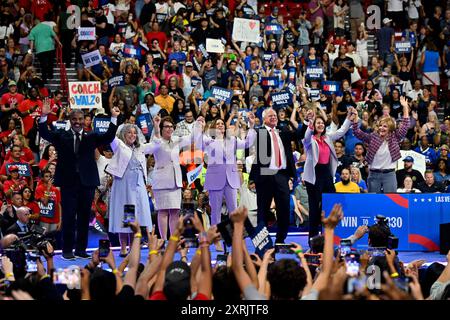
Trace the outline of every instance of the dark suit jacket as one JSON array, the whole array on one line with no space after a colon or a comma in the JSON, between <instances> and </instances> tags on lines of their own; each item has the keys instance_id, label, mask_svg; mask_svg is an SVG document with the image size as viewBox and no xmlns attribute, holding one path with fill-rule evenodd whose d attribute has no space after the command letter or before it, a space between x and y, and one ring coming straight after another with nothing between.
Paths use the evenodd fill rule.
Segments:
<instances>
[{"instance_id":1,"label":"dark suit jacket","mask_svg":"<svg viewBox=\"0 0 450 320\"><path fill-rule=\"evenodd\" d=\"M18 235L18 233L23 232L22 230L17 223L15 223L12 225L6 230L5 235L12 234ZM28 230L30 230L30 228L31 227L27 226Z\"/></svg>"},{"instance_id":2,"label":"dark suit jacket","mask_svg":"<svg viewBox=\"0 0 450 320\"><path fill-rule=\"evenodd\" d=\"M89 187L95 187L100 184L97 166L95 159L95 149L100 146L108 144L112 142L118 127L111 122L108 129L105 134L100 134L93 132L83 132L78 154L77 156L74 151L74 144L75 136L71 130L66 131L64 130L50 131L46 123L39 123L39 131L42 138L54 144L58 154L58 160L55 175L55 186L69 186L74 185L78 175L80 177L81 185ZM79 173L75 172L78 165Z\"/></svg>"},{"instance_id":3,"label":"dark suit jacket","mask_svg":"<svg viewBox=\"0 0 450 320\"><path fill-rule=\"evenodd\" d=\"M12 207L13 213L13 217L10 217L8 213L6 211L3 215L0 215L0 227L3 234L6 235L7 233L8 228L12 226L17 220L16 210L15 210L14 206Z\"/></svg>"},{"instance_id":4,"label":"dark suit jacket","mask_svg":"<svg viewBox=\"0 0 450 320\"><path fill-rule=\"evenodd\" d=\"M263 127L257 130L257 135L255 143L256 149L256 155L250 174L249 179L257 182L261 177L261 168L267 168L270 166L271 150L271 138L270 134L265 127ZM280 131L279 134L284 148L286 160L286 169L281 169L278 173L286 174L290 177L295 177L296 173L295 165L291 145L291 141L295 141L297 138L296 133L291 131L287 130Z\"/></svg>"}]
</instances>

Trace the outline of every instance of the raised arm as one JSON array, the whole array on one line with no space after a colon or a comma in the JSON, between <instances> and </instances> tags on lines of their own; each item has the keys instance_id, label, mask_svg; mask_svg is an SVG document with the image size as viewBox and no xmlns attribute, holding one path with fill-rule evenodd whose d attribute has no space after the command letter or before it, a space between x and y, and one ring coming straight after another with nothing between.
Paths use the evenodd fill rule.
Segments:
<instances>
[{"instance_id":1,"label":"raised arm","mask_svg":"<svg viewBox=\"0 0 450 320\"><path fill-rule=\"evenodd\" d=\"M356 115L353 121L352 127L353 131L353 134L360 140L366 143L370 143L371 139L371 135L362 131L359 127L358 119L359 119L357 115Z\"/></svg>"},{"instance_id":2,"label":"raised arm","mask_svg":"<svg viewBox=\"0 0 450 320\"><path fill-rule=\"evenodd\" d=\"M153 119L153 126L154 134L152 137L151 141L148 143L144 144L144 154L152 154L156 152L159 149L161 141L160 136L160 129L159 131L161 119L159 115L156 115Z\"/></svg>"},{"instance_id":3,"label":"raised arm","mask_svg":"<svg viewBox=\"0 0 450 320\"><path fill-rule=\"evenodd\" d=\"M95 141L96 147L99 147L103 145L109 144L114 140L117 129L117 118L120 113L119 107L115 107L111 109L111 121L107 131L105 134L97 134L96 137Z\"/></svg>"},{"instance_id":4,"label":"raised arm","mask_svg":"<svg viewBox=\"0 0 450 320\"><path fill-rule=\"evenodd\" d=\"M348 112L347 117L340 129L330 135L331 140L332 138L332 141L335 141L339 139L346 134L351 125L351 121L356 117L357 113L356 109L352 107L350 107L349 109L348 107Z\"/></svg>"},{"instance_id":5,"label":"raised arm","mask_svg":"<svg viewBox=\"0 0 450 320\"><path fill-rule=\"evenodd\" d=\"M252 284L251 278L245 270L243 264L243 243L242 238L244 230L244 222L247 217L247 209L240 207L234 211L231 215L232 220L234 225L234 229L232 241L232 268L237 282L242 292L249 286L253 285Z\"/></svg>"},{"instance_id":6,"label":"raised arm","mask_svg":"<svg viewBox=\"0 0 450 320\"><path fill-rule=\"evenodd\" d=\"M249 125L249 130L245 139L245 140L239 139L241 138L235 138L237 139L237 143L236 148L239 149L243 149L248 148L253 145L254 142L256 138L256 132L254 128L255 117L253 113L249 112L251 113L248 113Z\"/></svg>"},{"instance_id":7,"label":"raised arm","mask_svg":"<svg viewBox=\"0 0 450 320\"><path fill-rule=\"evenodd\" d=\"M327 287L333 264L334 248L333 250L334 236L334 230L337 225L343 216L342 206L339 204L335 204L332 210L326 219L322 210L322 222L325 228L324 237L324 241L323 264L323 268L320 273L313 285L312 288L320 291Z\"/></svg>"},{"instance_id":8,"label":"raised arm","mask_svg":"<svg viewBox=\"0 0 450 320\"><path fill-rule=\"evenodd\" d=\"M130 250L129 257L128 270L124 278L124 285L128 285L134 289L136 285L137 275L138 268L140 259L140 243L142 236L139 225L137 222L130 223L130 227L133 232L134 238L133 238Z\"/></svg>"},{"instance_id":9,"label":"raised arm","mask_svg":"<svg viewBox=\"0 0 450 320\"><path fill-rule=\"evenodd\" d=\"M297 129L299 127L299 123L296 120L296 115L298 111L300 114L300 106L298 102L296 102L298 101L294 102L294 106L290 117L290 121L294 128L295 129Z\"/></svg>"},{"instance_id":10,"label":"raised arm","mask_svg":"<svg viewBox=\"0 0 450 320\"><path fill-rule=\"evenodd\" d=\"M409 120L409 106L406 97L402 96L400 98L400 102L403 108L403 117L400 126L396 129L394 134L399 141L403 139L406 135L409 127L410 118Z\"/></svg>"},{"instance_id":11,"label":"raised arm","mask_svg":"<svg viewBox=\"0 0 450 320\"><path fill-rule=\"evenodd\" d=\"M155 284L153 288L153 293L157 291L162 291L164 287L165 277L165 273L167 268L173 260L174 255L176 251L179 239L184 230L183 221L184 220L183 216L180 216L177 226L174 232L170 238L165 252L163 258L157 278Z\"/></svg>"},{"instance_id":12,"label":"raised arm","mask_svg":"<svg viewBox=\"0 0 450 320\"><path fill-rule=\"evenodd\" d=\"M309 119L309 122L306 129L305 135L302 141L304 148L307 149L311 145L311 141L313 134L314 127L315 112L311 109L307 111L307 119Z\"/></svg>"},{"instance_id":13,"label":"raised arm","mask_svg":"<svg viewBox=\"0 0 450 320\"><path fill-rule=\"evenodd\" d=\"M58 133L49 130L47 124L47 117L48 115L51 111L50 103L50 99L49 98L45 98L43 102L42 110L41 115L38 126L39 132L42 138L46 140L55 145L58 145L59 140L60 136Z\"/></svg>"}]
</instances>

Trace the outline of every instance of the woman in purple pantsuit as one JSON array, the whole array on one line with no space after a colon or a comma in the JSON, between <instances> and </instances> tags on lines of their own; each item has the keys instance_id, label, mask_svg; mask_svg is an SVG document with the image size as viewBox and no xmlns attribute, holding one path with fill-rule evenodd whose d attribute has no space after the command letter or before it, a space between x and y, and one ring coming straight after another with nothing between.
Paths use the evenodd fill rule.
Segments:
<instances>
[{"instance_id":1,"label":"woman in purple pantsuit","mask_svg":"<svg viewBox=\"0 0 450 320\"><path fill-rule=\"evenodd\" d=\"M252 145L256 137L256 131L253 129L255 116L251 113L248 113L249 127L250 129L244 141L227 133L225 129L225 123L221 118L213 121L207 133L195 138L197 147L202 149L208 156L208 165L205 178L204 189L208 190L211 209L211 225L219 224L223 198L225 195L226 205L229 213L233 211L237 208L237 190L241 185L236 163L236 150L247 148ZM204 125L203 118L201 123Z\"/></svg>"}]
</instances>

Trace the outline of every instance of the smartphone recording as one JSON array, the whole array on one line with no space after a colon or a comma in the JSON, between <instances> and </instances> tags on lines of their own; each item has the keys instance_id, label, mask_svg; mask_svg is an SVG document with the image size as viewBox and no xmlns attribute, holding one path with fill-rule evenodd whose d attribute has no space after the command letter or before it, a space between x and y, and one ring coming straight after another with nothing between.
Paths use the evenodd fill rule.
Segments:
<instances>
[{"instance_id":1,"label":"smartphone recording","mask_svg":"<svg viewBox=\"0 0 450 320\"><path fill-rule=\"evenodd\" d=\"M129 227L129 224L135 221L135 205L131 204L125 204L124 207L123 223L123 227Z\"/></svg>"}]
</instances>

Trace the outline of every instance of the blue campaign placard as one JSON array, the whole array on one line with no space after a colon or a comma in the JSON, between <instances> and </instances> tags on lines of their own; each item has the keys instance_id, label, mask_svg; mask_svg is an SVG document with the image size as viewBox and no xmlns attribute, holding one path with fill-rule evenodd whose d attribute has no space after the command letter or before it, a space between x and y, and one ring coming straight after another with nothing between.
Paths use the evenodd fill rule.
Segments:
<instances>
[{"instance_id":1,"label":"blue campaign placard","mask_svg":"<svg viewBox=\"0 0 450 320\"><path fill-rule=\"evenodd\" d=\"M150 137L152 133L153 128L153 124L151 120L149 112L145 114L141 114L137 119L136 123L142 131L142 132L146 137Z\"/></svg>"},{"instance_id":2,"label":"blue campaign placard","mask_svg":"<svg viewBox=\"0 0 450 320\"><path fill-rule=\"evenodd\" d=\"M286 87L292 95L296 94L297 90L297 89L294 83L288 82L286 86Z\"/></svg>"},{"instance_id":3,"label":"blue campaign placard","mask_svg":"<svg viewBox=\"0 0 450 320\"><path fill-rule=\"evenodd\" d=\"M218 101L225 101L226 104L230 104L231 100L231 98L233 95L233 91L231 90L215 86L213 86L212 89L212 96Z\"/></svg>"},{"instance_id":4,"label":"blue campaign placard","mask_svg":"<svg viewBox=\"0 0 450 320\"><path fill-rule=\"evenodd\" d=\"M191 87L196 87L197 85L198 84L202 82L202 79L198 77L192 77L191 80Z\"/></svg>"},{"instance_id":5,"label":"blue campaign placard","mask_svg":"<svg viewBox=\"0 0 450 320\"><path fill-rule=\"evenodd\" d=\"M20 176L30 177L31 175L31 169L28 163L20 163L16 162L14 163L10 163L6 164L6 171L8 175L9 173L9 168L14 165L18 167Z\"/></svg>"},{"instance_id":6,"label":"blue campaign placard","mask_svg":"<svg viewBox=\"0 0 450 320\"><path fill-rule=\"evenodd\" d=\"M124 46L123 53L125 57L132 57L138 59L142 58L141 57L141 52L140 48L136 48L134 45L130 45L126 44Z\"/></svg>"},{"instance_id":7,"label":"blue campaign placard","mask_svg":"<svg viewBox=\"0 0 450 320\"><path fill-rule=\"evenodd\" d=\"M272 24L267 24L265 28L265 32L267 35L274 34L279 35L283 33L283 29L281 25L277 24L274 24L270 23Z\"/></svg>"},{"instance_id":8,"label":"blue campaign placard","mask_svg":"<svg viewBox=\"0 0 450 320\"><path fill-rule=\"evenodd\" d=\"M322 93L326 95L328 95L337 94L339 91L340 93L340 82L338 81L323 81L322 86Z\"/></svg>"},{"instance_id":9,"label":"blue campaign placard","mask_svg":"<svg viewBox=\"0 0 450 320\"><path fill-rule=\"evenodd\" d=\"M124 76L122 73L121 75L115 76L108 79L108 84L110 88L117 87L115 86L120 86L124 85Z\"/></svg>"},{"instance_id":10,"label":"blue campaign placard","mask_svg":"<svg viewBox=\"0 0 450 320\"><path fill-rule=\"evenodd\" d=\"M270 96L273 103L273 108L275 109L286 108L292 105L292 96L290 92L284 91L279 91L281 92L272 93Z\"/></svg>"},{"instance_id":11,"label":"blue campaign placard","mask_svg":"<svg viewBox=\"0 0 450 320\"><path fill-rule=\"evenodd\" d=\"M55 212L55 202L52 200L48 200L48 201L47 205L45 205L41 202L39 200L38 204L40 209L40 215L41 217L50 218L54 218Z\"/></svg>"},{"instance_id":12,"label":"blue campaign placard","mask_svg":"<svg viewBox=\"0 0 450 320\"><path fill-rule=\"evenodd\" d=\"M273 243L268 230L266 226L262 223L258 224L257 226L253 228L250 223L245 223L245 228L255 248L255 252L258 256L262 258L267 250L273 248Z\"/></svg>"},{"instance_id":13,"label":"blue campaign placard","mask_svg":"<svg viewBox=\"0 0 450 320\"><path fill-rule=\"evenodd\" d=\"M397 41L399 42L395 42L395 49L396 53L410 53L411 51L411 42L409 41Z\"/></svg>"},{"instance_id":14,"label":"blue campaign placard","mask_svg":"<svg viewBox=\"0 0 450 320\"><path fill-rule=\"evenodd\" d=\"M106 133L109 127L111 120L110 116L109 118L94 118L93 124L94 126L94 132L102 134Z\"/></svg>"},{"instance_id":15,"label":"blue campaign placard","mask_svg":"<svg viewBox=\"0 0 450 320\"><path fill-rule=\"evenodd\" d=\"M388 219L391 231L399 240L399 250L408 251L439 251L439 224L450 223L450 194L348 194L336 193L336 194L323 194L323 208L327 217L335 203L341 203L343 207L344 217L336 228L335 233L335 244L338 244L340 239L350 237L360 225L373 225L378 214L384 215ZM367 249L367 235L355 243L354 247L358 249Z\"/></svg>"},{"instance_id":16,"label":"blue campaign placard","mask_svg":"<svg viewBox=\"0 0 450 320\"><path fill-rule=\"evenodd\" d=\"M268 89L270 87L278 87L279 85L279 78L277 77L262 77L261 80L261 85L264 89Z\"/></svg>"},{"instance_id":17,"label":"blue campaign placard","mask_svg":"<svg viewBox=\"0 0 450 320\"><path fill-rule=\"evenodd\" d=\"M306 70L306 78L309 80L321 80L323 77L323 69L320 67L307 67Z\"/></svg>"},{"instance_id":18,"label":"blue campaign placard","mask_svg":"<svg viewBox=\"0 0 450 320\"><path fill-rule=\"evenodd\" d=\"M307 88L308 93L309 97L312 101L316 101L320 99L320 95L321 91L320 89L315 89Z\"/></svg>"}]
</instances>

